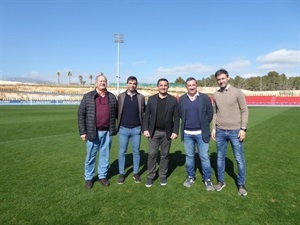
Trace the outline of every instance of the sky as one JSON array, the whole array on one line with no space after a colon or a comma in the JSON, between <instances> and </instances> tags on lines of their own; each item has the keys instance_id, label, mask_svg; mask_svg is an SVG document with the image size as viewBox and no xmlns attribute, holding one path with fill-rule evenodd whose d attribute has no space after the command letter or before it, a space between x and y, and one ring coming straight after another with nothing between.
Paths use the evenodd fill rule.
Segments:
<instances>
[{"instance_id":1,"label":"sky","mask_svg":"<svg viewBox=\"0 0 300 225\"><path fill-rule=\"evenodd\" d=\"M247 78L254 76L263 76L272 70L290 77L300 76L300 0L294 0L1 0L0 55L0 80L30 79L58 83L57 71L60 75L60 84L69 83L68 72L72 72L71 83L79 83L79 75L83 76L83 80L89 83L89 75L95 77L102 72L107 76L109 82L114 83L118 82L125 83L128 76L136 76L139 83L155 83L160 78L166 78L172 83L179 77L185 79L191 76L200 79L208 77L215 73L218 69L223 68L228 71L231 77L240 76ZM114 34L124 34L124 43L114 43ZM119 72L120 78L116 78Z\"/></svg>"}]
</instances>

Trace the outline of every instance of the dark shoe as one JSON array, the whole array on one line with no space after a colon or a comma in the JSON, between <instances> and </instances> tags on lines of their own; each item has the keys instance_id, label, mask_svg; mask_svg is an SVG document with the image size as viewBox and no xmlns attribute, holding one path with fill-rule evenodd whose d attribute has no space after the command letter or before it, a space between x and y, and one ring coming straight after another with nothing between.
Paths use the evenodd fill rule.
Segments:
<instances>
[{"instance_id":1,"label":"dark shoe","mask_svg":"<svg viewBox=\"0 0 300 225\"><path fill-rule=\"evenodd\" d=\"M147 178L147 181L145 185L147 187L151 187L153 182L154 181L150 178Z\"/></svg>"},{"instance_id":2,"label":"dark shoe","mask_svg":"<svg viewBox=\"0 0 300 225\"><path fill-rule=\"evenodd\" d=\"M133 179L135 180L135 183L140 183L141 181L141 179L138 173L137 173L133 175Z\"/></svg>"},{"instance_id":3,"label":"dark shoe","mask_svg":"<svg viewBox=\"0 0 300 225\"><path fill-rule=\"evenodd\" d=\"M108 185L109 187L110 183L106 178L101 178L103 179L99 179L100 184L107 187Z\"/></svg>"},{"instance_id":4,"label":"dark shoe","mask_svg":"<svg viewBox=\"0 0 300 225\"><path fill-rule=\"evenodd\" d=\"M125 176L122 174L121 173L117 181L118 184L123 184L125 179Z\"/></svg>"},{"instance_id":5,"label":"dark shoe","mask_svg":"<svg viewBox=\"0 0 300 225\"><path fill-rule=\"evenodd\" d=\"M87 189L91 189L93 187L93 183L92 180L86 180L85 182L85 186Z\"/></svg>"},{"instance_id":6,"label":"dark shoe","mask_svg":"<svg viewBox=\"0 0 300 225\"><path fill-rule=\"evenodd\" d=\"M162 186L166 186L167 185L167 181L166 177L161 177L160 180L160 185Z\"/></svg>"}]
</instances>

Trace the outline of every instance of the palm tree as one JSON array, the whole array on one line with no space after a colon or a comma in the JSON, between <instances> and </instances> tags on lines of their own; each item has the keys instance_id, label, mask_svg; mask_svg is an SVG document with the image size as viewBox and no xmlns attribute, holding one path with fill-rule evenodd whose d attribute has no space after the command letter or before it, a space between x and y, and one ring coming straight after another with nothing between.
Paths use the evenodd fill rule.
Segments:
<instances>
[{"instance_id":1,"label":"palm tree","mask_svg":"<svg viewBox=\"0 0 300 225\"><path fill-rule=\"evenodd\" d=\"M61 76L60 72L57 72L58 80L58 84L60 84L60 74Z\"/></svg>"},{"instance_id":2,"label":"palm tree","mask_svg":"<svg viewBox=\"0 0 300 225\"><path fill-rule=\"evenodd\" d=\"M81 74L79 77L79 81L82 86L83 83L83 76Z\"/></svg>"},{"instance_id":3,"label":"palm tree","mask_svg":"<svg viewBox=\"0 0 300 225\"><path fill-rule=\"evenodd\" d=\"M72 73L70 72L68 72L69 82L69 86L71 83L71 79Z\"/></svg>"},{"instance_id":4,"label":"palm tree","mask_svg":"<svg viewBox=\"0 0 300 225\"><path fill-rule=\"evenodd\" d=\"M92 81L93 77L91 74L89 77L90 81L90 85L92 85Z\"/></svg>"}]
</instances>

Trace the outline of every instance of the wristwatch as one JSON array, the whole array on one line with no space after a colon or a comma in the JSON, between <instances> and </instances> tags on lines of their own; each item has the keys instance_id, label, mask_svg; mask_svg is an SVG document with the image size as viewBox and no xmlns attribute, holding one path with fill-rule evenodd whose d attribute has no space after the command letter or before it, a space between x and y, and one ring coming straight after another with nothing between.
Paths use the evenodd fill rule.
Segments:
<instances>
[{"instance_id":1,"label":"wristwatch","mask_svg":"<svg viewBox=\"0 0 300 225\"><path fill-rule=\"evenodd\" d=\"M245 132L248 130L244 128L240 128L240 130L243 130Z\"/></svg>"}]
</instances>

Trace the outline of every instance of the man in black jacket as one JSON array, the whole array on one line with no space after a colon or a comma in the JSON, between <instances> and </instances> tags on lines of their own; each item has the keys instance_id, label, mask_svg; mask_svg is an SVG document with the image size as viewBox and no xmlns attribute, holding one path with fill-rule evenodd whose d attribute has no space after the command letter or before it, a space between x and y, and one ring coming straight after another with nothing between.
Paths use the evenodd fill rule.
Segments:
<instances>
[{"instance_id":1,"label":"man in black jacket","mask_svg":"<svg viewBox=\"0 0 300 225\"><path fill-rule=\"evenodd\" d=\"M86 141L86 148L87 152L85 162L85 184L86 188L92 188L93 184L92 180L95 174L95 164L97 152L99 151L98 174L99 182L104 186L109 186L110 184L106 177L109 166L110 158L110 151L112 140L112 136L117 134L116 124L116 120L118 112L117 100L114 94L107 91L107 78L102 74L96 77L96 89L83 95L78 111L78 123L80 136L83 141Z\"/></svg>"},{"instance_id":2,"label":"man in black jacket","mask_svg":"<svg viewBox=\"0 0 300 225\"><path fill-rule=\"evenodd\" d=\"M145 113L143 121L143 134L149 141L148 143L149 147L147 165L147 178L146 187L151 187L156 173L155 169L156 167L157 158L159 147L160 149L160 161L159 168L160 184L163 186L167 185L167 176L169 157L169 152L172 140L176 139L178 135L179 125L178 103L175 97L167 93L169 87L169 83L167 79L162 78L157 81L158 93L154 95L149 97L146 107Z\"/></svg>"}]
</instances>

